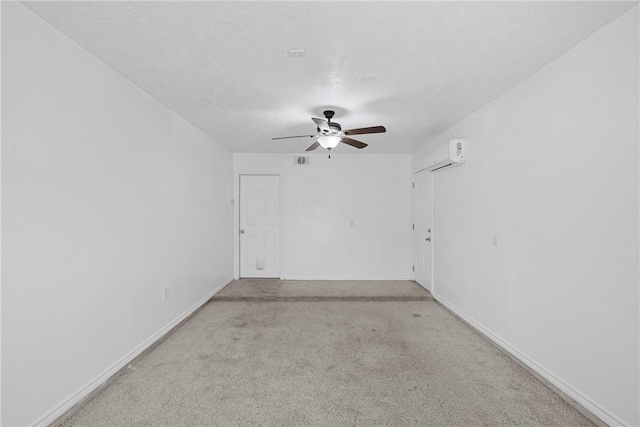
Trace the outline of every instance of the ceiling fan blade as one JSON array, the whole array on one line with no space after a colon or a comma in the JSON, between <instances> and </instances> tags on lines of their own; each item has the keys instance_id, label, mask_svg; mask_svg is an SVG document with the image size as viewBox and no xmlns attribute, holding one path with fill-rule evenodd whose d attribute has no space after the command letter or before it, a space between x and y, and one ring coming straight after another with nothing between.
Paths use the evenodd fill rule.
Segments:
<instances>
[{"instance_id":1,"label":"ceiling fan blade","mask_svg":"<svg viewBox=\"0 0 640 427\"><path fill-rule=\"evenodd\" d=\"M360 149L364 148L368 146L368 144L346 137L341 137L341 142L354 147Z\"/></svg>"},{"instance_id":2,"label":"ceiling fan blade","mask_svg":"<svg viewBox=\"0 0 640 427\"><path fill-rule=\"evenodd\" d=\"M342 131L347 135L369 134L376 133L382 133L386 132L386 128L383 126L373 126L375 127L359 128Z\"/></svg>"},{"instance_id":3,"label":"ceiling fan blade","mask_svg":"<svg viewBox=\"0 0 640 427\"><path fill-rule=\"evenodd\" d=\"M304 151L312 151L319 147L320 144L317 141L315 142Z\"/></svg>"},{"instance_id":4,"label":"ceiling fan blade","mask_svg":"<svg viewBox=\"0 0 640 427\"><path fill-rule=\"evenodd\" d=\"M316 124L317 126L321 131L330 132L331 130L328 124L327 120L323 119L316 118L312 118L312 119Z\"/></svg>"},{"instance_id":5,"label":"ceiling fan blade","mask_svg":"<svg viewBox=\"0 0 640 427\"><path fill-rule=\"evenodd\" d=\"M301 135L299 136L295 136L277 137L271 139L274 140L285 139L294 138L310 137L314 137L318 135Z\"/></svg>"}]
</instances>

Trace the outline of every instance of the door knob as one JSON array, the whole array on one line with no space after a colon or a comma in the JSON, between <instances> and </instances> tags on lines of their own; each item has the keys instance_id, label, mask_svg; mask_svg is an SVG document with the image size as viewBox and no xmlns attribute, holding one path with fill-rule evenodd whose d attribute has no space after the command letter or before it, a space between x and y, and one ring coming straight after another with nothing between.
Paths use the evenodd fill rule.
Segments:
<instances>
[{"instance_id":1,"label":"door knob","mask_svg":"<svg viewBox=\"0 0 640 427\"><path fill-rule=\"evenodd\" d=\"M244 234L245 232L244 228L243 230L242 228L240 231L240 234Z\"/></svg>"},{"instance_id":2,"label":"door knob","mask_svg":"<svg viewBox=\"0 0 640 427\"><path fill-rule=\"evenodd\" d=\"M425 241L430 242L431 242L431 237L427 237L426 236Z\"/></svg>"}]
</instances>

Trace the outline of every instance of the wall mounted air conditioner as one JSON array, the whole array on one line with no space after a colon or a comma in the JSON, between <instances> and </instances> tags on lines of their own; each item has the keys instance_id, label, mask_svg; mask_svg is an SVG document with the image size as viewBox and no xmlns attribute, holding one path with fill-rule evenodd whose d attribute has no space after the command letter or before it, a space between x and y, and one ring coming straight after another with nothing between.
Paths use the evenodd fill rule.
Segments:
<instances>
[{"instance_id":1,"label":"wall mounted air conditioner","mask_svg":"<svg viewBox=\"0 0 640 427\"><path fill-rule=\"evenodd\" d=\"M465 145L466 141L462 139L456 139L437 147L436 149L425 157L424 163L426 170L433 172L460 165L465 163Z\"/></svg>"}]
</instances>

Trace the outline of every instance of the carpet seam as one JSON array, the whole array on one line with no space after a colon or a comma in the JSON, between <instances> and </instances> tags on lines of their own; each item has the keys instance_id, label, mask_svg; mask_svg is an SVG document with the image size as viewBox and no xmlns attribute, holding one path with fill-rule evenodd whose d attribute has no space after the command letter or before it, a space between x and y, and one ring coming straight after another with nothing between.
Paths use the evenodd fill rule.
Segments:
<instances>
[{"instance_id":1,"label":"carpet seam","mask_svg":"<svg viewBox=\"0 0 640 427\"><path fill-rule=\"evenodd\" d=\"M433 301L432 297L404 297L400 298L396 297L271 297L214 297L209 303L224 302L339 302L343 301L362 302L401 302L405 301L410 302Z\"/></svg>"}]
</instances>

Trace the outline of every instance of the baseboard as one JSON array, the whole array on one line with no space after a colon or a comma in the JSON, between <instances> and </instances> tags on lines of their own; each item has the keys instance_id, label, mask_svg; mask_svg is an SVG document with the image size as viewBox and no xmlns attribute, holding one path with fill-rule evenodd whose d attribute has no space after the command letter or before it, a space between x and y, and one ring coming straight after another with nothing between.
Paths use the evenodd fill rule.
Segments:
<instances>
[{"instance_id":1,"label":"baseboard","mask_svg":"<svg viewBox=\"0 0 640 427\"><path fill-rule=\"evenodd\" d=\"M75 393L55 407L55 408L30 425L39 426L47 426L59 421L72 409L78 409L82 404L86 403L88 397L108 385L109 381L116 376L124 368L134 360L155 345L161 342L163 338L168 336L174 329L191 316L200 308L205 304L218 292L231 282L234 279L228 279L203 298L145 341Z\"/></svg>"},{"instance_id":2,"label":"baseboard","mask_svg":"<svg viewBox=\"0 0 640 427\"><path fill-rule=\"evenodd\" d=\"M564 400L588 418L597 425L602 426L623 426L627 424L615 416L586 397L578 391L525 355L494 334L489 330L474 320L452 304L441 297L436 293L431 293L436 301L479 333L495 345L513 360L524 368L557 394Z\"/></svg>"},{"instance_id":3,"label":"baseboard","mask_svg":"<svg viewBox=\"0 0 640 427\"><path fill-rule=\"evenodd\" d=\"M414 280L409 276L405 277L383 277L361 276L346 277L344 276L289 276L281 278L284 280L308 280L329 281L327 280L336 281L354 280L371 281L410 281Z\"/></svg>"},{"instance_id":4,"label":"baseboard","mask_svg":"<svg viewBox=\"0 0 640 427\"><path fill-rule=\"evenodd\" d=\"M410 279L418 285L426 290L430 293L432 292L431 289L430 289L426 286L422 284L414 279Z\"/></svg>"}]
</instances>

